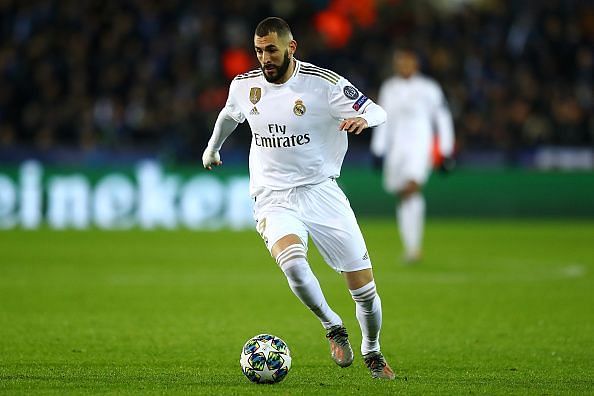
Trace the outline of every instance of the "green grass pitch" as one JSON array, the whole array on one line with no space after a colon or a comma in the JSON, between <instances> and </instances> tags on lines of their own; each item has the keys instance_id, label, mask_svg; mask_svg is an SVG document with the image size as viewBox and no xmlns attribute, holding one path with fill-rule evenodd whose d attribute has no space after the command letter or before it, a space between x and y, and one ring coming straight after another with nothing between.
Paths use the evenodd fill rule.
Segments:
<instances>
[{"instance_id":1,"label":"green grass pitch","mask_svg":"<svg viewBox=\"0 0 594 396\"><path fill-rule=\"evenodd\" d=\"M330 360L328 346L319 322L294 297L256 232L127 231L115 232L85 231L0 231L0 394L137 394L142 393L335 395L410 394L594 394L594 222L576 221L435 220L427 225L425 258L420 266L402 266L399 261L401 250L392 220L367 220L362 222L384 308L382 349L398 376L395 382L371 380L358 354L352 367L341 369ZM274 385L258 385L248 382L240 372L238 361L242 344L250 337L263 331L277 335L286 340L293 354L293 368L284 382ZM353 303L341 277L325 266L315 248L310 248L310 260L331 306L341 315L350 331L352 343L358 349L360 336Z\"/></svg>"}]
</instances>

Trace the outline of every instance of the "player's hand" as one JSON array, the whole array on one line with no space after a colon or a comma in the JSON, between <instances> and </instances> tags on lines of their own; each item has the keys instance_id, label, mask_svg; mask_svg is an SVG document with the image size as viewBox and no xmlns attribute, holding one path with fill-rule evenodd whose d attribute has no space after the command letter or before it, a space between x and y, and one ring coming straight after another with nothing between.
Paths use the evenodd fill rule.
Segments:
<instances>
[{"instance_id":1,"label":"player's hand","mask_svg":"<svg viewBox=\"0 0 594 396\"><path fill-rule=\"evenodd\" d=\"M205 169L210 170L211 170L213 166L218 166L222 165L222 161L221 161L219 152L207 148L204 152L202 158L203 165Z\"/></svg>"},{"instance_id":2,"label":"player's hand","mask_svg":"<svg viewBox=\"0 0 594 396\"><path fill-rule=\"evenodd\" d=\"M452 157L444 157L440 165L439 166L439 171L443 174L448 174L455 168L456 164L456 160Z\"/></svg>"},{"instance_id":3,"label":"player's hand","mask_svg":"<svg viewBox=\"0 0 594 396\"><path fill-rule=\"evenodd\" d=\"M349 118L342 121L339 127L339 131L345 131L349 133L353 133L357 135L361 133L361 132L368 127L368 123L364 118L360 117L355 117L353 118Z\"/></svg>"}]
</instances>

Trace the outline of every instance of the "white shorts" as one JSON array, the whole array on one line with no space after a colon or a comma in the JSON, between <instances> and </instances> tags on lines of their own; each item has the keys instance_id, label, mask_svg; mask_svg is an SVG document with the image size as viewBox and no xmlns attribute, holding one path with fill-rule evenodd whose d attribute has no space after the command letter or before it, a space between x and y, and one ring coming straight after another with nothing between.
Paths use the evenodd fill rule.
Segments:
<instances>
[{"instance_id":1,"label":"white shorts","mask_svg":"<svg viewBox=\"0 0 594 396\"><path fill-rule=\"evenodd\" d=\"M431 170L431 154L429 149L425 150L400 150L391 154L386 157L383 170L384 180L384 187L387 192L397 192L402 190L409 181L413 181L420 185L424 185L429 177Z\"/></svg>"},{"instance_id":2,"label":"white shorts","mask_svg":"<svg viewBox=\"0 0 594 396\"><path fill-rule=\"evenodd\" d=\"M279 191L266 190L255 197L254 214L257 229L270 251L276 242L286 235L295 234L301 239L303 245L307 248L309 235L328 265L338 272L351 272L371 268L371 263L363 237L349 202L335 180L331 179L316 185L307 185Z\"/></svg>"}]
</instances>

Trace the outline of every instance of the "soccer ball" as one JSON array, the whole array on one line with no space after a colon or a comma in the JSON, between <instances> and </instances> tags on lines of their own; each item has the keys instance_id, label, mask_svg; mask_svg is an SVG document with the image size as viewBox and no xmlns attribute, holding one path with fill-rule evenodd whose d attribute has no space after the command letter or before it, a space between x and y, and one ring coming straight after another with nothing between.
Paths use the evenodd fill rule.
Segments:
<instances>
[{"instance_id":1,"label":"soccer ball","mask_svg":"<svg viewBox=\"0 0 594 396\"><path fill-rule=\"evenodd\" d=\"M281 339L275 336L267 334L260 334L248 340L243 347L240 359L240 364L244 375L251 381L257 383L276 383L282 381L288 373L291 367L291 361L290 351L286 343Z\"/></svg>"}]
</instances>

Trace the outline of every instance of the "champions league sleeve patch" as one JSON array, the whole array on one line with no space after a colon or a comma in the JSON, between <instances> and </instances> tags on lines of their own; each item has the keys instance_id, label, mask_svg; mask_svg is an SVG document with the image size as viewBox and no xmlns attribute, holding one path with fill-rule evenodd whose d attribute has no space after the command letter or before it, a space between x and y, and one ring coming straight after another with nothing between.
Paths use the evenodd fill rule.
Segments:
<instances>
[{"instance_id":1,"label":"champions league sleeve patch","mask_svg":"<svg viewBox=\"0 0 594 396\"><path fill-rule=\"evenodd\" d=\"M357 112L368 99L368 97L364 95L363 95L353 104L352 108Z\"/></svg>"},{"instance_id":2,"label":"champions league sleeve patch","mask_svg":"<svg viewBox=\"0 0 594 396\"><path fill-rule=\"evenodd\" d=\"M359 92L358 91L355 87L351 86L345 86L343 90L344 95L349 99L354 100L359 96Z\"/></svg>"}]
</instances>

